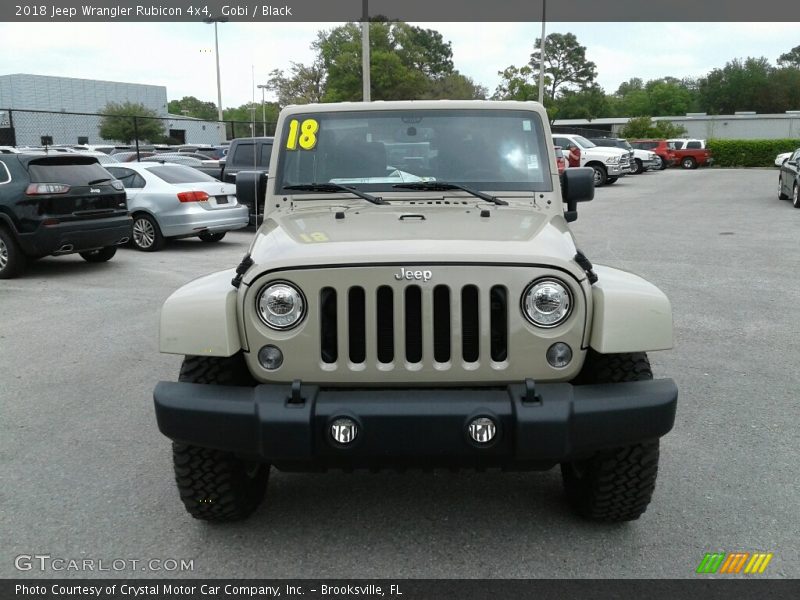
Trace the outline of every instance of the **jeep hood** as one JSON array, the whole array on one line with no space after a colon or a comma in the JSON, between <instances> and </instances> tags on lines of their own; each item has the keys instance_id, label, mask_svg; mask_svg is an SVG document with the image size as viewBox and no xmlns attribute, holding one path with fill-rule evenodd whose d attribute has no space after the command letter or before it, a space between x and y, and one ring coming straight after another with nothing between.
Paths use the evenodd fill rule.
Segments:
<instances>
[{"instance_id":1,"label":"jeep hood","mask_svg":"<svg viewBox=\"0 0 800 600\"><path fill-rule=\"evenodd\" d=\"M563 218L552 208L502 206L487 208L470 203L457 206L424 205L407 203L388 205L329 206L276 212L269 215L259 230L251 248L254 265L242 280L246 283L265 270L323 265L402 263L416 264L451 262L464 263L548 264L570 271L580 280L585 274L572 260L576 252L574 239Z\"/></svg>"}]
</instances>

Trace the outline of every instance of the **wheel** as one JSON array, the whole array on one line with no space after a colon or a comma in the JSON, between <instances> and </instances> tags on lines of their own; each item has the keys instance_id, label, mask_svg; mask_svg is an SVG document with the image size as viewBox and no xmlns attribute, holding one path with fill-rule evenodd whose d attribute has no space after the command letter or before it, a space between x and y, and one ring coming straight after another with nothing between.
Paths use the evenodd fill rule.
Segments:
<instances>
[{"instance_id":1,"label":"wheel","mask_svg":"<svg viewBox=\"0 0 800 600\"><path fill-rule=\"evenodd\" d=\"M262 503L269 476L269 464L244 460L229 452L173 442L173 462L176 481L180 497L188 513L194 518L211 522L227 522L241 520L249 516ZM179 377L179 381L215 385L254 386L255 382L247 369L242 353L227 358L188 356L184 358Z\"/></svg>"},{"instance_id":2,"label":"wheel","mask_svg":"<svg viewBox=\"0 0 800 600\"><path fill-rule=\"evenodd\" d=\"M575 511L583 517L604 522L620 522L638 519L646 510L651 500L656 483L659 454L659 440L653 440L627 446L599 451L584 459L561 464L562 478L567 499ZM652 379L652 373L647 355L643 353L611 354L603 355L590 350L581 373L572 383L578 385L638 381Z\"/></svg>"},{"instance_id":3,"label":"wheel","mask_svg":"<svg viewBox=\"0 0 800 600\"><path fill-rule=\"evenodd\" d=\"M666 169L668 165L667 160L666 160L658 154L659 163L658 168L660 170L664 170Z\"/></svg>"},{"instance_id":4,"label":"wheel","mask_svg":"<svg viewBox=\"0 0 800 600\"><path fill-rule=\"evenodd\" d=\"M800 197L799 192L800 188L796 182L793 187L793 192L792 196L793 206L796 208L800 208Z\"/></svg>"},{"instance_id":5,"label":"wheel","mask_svg":"<svg viewBox=\"0 0 800 600\"><path fill-rule=\"evenodd\" d=\"M100 249L87 252L81 252L80 255L85 261L92 263L99 263L108 261L115 255L117 250L116 246L111 246L109 247L105 247Z\"/></svg>"},{"instance_id":6,"label":"wheel","mask_svg":"<svg viewBox=\"0 0 800 600\"><path fill-rule=\"evenodd\" d=\"M590 165L594 170L594 187L600 187L606 184L607 178L607 173L604 167L597 165Z\"/></svg>"},{"instance_id":7,"label":"wheel","mask_svg":"<svg viewBox=\"0 0 800 600\"><path fill-rule=\"evenodd\" d=\"M0 279L9 279L19 276L23 272L27 262L26 258L13 235L6 227L0 225Z\"/></svg>"},{"instance_id":8,"label":"wheel","mask_svg":"<svg viewBox=\"0 0 800 600\"><path fill-rule=\"evenodd\" d=\"M609 185L613 184L618 181L619 177L607 177L606 182L607 185Z\"/></svg>"},{"instance_id":9,"label":"wheel","mask_svg":"<svg viewBox=\"0 0 800 600\"><path fill-rule=\"evenodd\" d=\"M225 236L226 232L216 233L204 232L200 233L198 237L204 242L210 243L214 243L222 240Z\"/></svg>"},{"instance_id":10,"label":"wheel","mask_svg":"<svg viewBox=\"0 0 800 600\"><path fill-rule=\"evenodd\" d=\"M687 169L692 169L696 168L697 165L696 160L692 157L684 157L681 162L681 164L682 168Z\"/></svg>"},{"instance_id":11,"label":"wheel","mask_svg":"<svg viewBox=\"0 0 800 600\"><path fill-rule=\"evenodd\" d=\"M644 170L642 161L639 159L634 159L634 163L633 167L632 174L641 174Z\"/></svg>"},{"instance_id":12,"label":"wheel","mask_svg":"<svg viewBox=\"0 0 800 600\"><path fill-rule=\"evenodd\" d=\"M150 252L159 250L163 247L165 240L155 219L149 215L144 213L134 215L132 230L132 243L138 250Z\"/></svg>"},{"instance_id":13,"label":"wheel","mask_svg":"<svg viewBox=\"0 0 800 600\"><path fill-rule=\"evenodd\" d=\"M779 200L785 200L789 199L789 195L788 197L783 191L782 180L779 176L778 195Z\"/></svg>"}]
</instances>

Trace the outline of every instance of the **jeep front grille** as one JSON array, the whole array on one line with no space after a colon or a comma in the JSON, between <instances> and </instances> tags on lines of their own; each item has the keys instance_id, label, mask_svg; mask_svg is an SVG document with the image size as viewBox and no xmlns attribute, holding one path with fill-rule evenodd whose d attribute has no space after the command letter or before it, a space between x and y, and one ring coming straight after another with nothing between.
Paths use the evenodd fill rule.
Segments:
<instances>
[{"instance_id":1,"label":"jeep front grille","mask_svg":"<svg viewBox=\"0 0 800 600\"><path fill-rule=\"evenodd\" d=\"M323 363L334 364L344 355L353 366L371 361L386 364L398 361L407 363L411 367L425 363L444 365L457 361L471 364L487 358L496 363L504 363L508 358L508 292L503 285L494 285L485 290L473 284L454 289L447 285L437 285L424 293L420 286L411 284L403 288L381 286L370 290L358 285L343 289L324 287L320 290L320 357ZM488 357L481 357L481 307L484 302L488 309L490 342ZM343 313L347 315L347 328L341 327L336 318ZM368 342L367 331L374 331L375 339ZM367 356L367 347L374 348L375 356ZM432 348L432 356L425 356L425 347ZM347 304L344 311L337 304L342 301Z\"/></svg>"}]
</instances>

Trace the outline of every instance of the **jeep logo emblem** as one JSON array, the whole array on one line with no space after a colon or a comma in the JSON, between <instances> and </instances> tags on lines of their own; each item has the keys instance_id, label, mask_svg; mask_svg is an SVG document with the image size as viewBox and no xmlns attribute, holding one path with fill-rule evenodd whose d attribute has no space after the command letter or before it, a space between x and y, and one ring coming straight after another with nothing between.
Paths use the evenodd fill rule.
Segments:
<instances>
[{"instance_id":1,"label":"jeep logo emblem","mask_svg":"<svg viewBox=\"0 0 800 600\"><path fill-rule=\"evenodd\" d=\"M400 273L394 274L394 278L399 281L402 280L421 280L426 282L432 279L432 271L428 270L418 270L414 271L408 270L402 267Z\"/></svg>"}]
</instances>

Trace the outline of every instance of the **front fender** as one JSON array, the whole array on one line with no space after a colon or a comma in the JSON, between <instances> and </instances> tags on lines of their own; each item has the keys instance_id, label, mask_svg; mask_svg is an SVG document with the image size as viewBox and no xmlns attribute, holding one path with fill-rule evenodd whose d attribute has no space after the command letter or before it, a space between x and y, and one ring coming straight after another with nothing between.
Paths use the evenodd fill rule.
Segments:
<instances>
[{"instance_id":1,"label":"front fender","mask_svg":"<svg viewBox=\"0 0 800 600\"><path fill-rule=\"evenodd\" d=\"M671 348L673 344L672 314L670 302L664 293L654 285L634 274L602 265L596 265L595 270L599 280L592 286L593 316L590 346L601 354L662 350Z\"/></svg>"},{"instance_id":2,"label":"front fender","mask_svg":"<svg viewBox=\"0 0 800 600\"><path fill-rule=\"evenodd\" d=\"M161 310L159 343L161 352L174 354L228 357L239 351L242 347L237 323L236 301L238 292L230 283L235 274L235 268L201 277L180 288L166 300Z\"/></svg>"}]
</instances>

